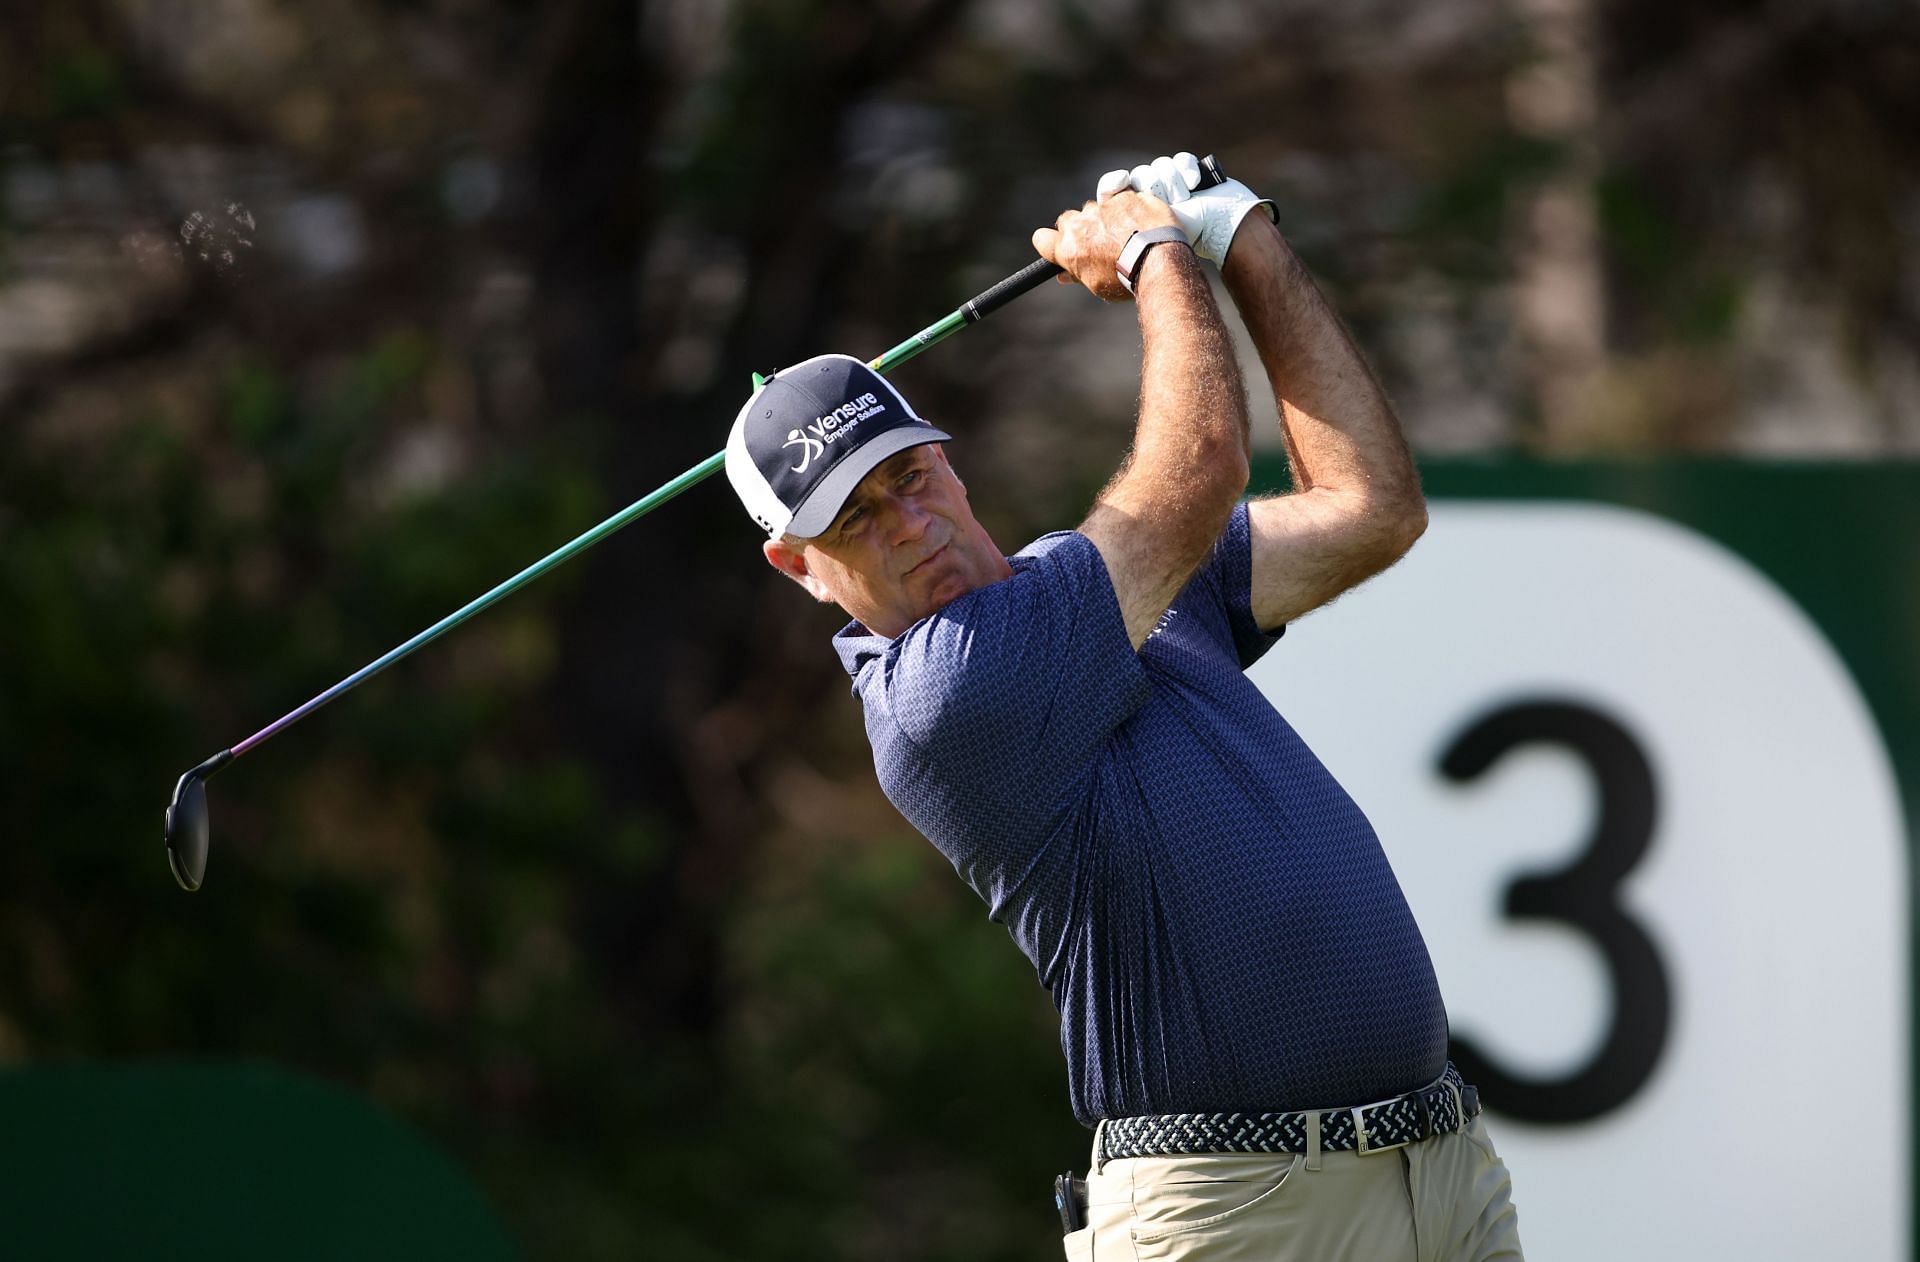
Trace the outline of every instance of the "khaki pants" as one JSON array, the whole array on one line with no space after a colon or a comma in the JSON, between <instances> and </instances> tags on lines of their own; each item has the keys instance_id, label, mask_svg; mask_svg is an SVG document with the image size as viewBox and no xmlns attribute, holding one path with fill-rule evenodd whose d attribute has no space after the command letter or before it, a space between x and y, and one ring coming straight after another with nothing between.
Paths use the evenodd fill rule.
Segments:
<instances>
[{"instance_id":1,"label":"khaki pants","mask_svg":"<svg viewBox=\"0 0 1920 1262\"><path fill-rule=\"evenodd\" d=\"M1210 1155L1112 1160L1087 1175L1089 1226L1064 1238L1068 1262L1520 1262L1522 1257L1507 1171L1478 1116L1467 1130L1380 1153L1328 1152L1317 1155Z\"/></svg>"}]
</instances>

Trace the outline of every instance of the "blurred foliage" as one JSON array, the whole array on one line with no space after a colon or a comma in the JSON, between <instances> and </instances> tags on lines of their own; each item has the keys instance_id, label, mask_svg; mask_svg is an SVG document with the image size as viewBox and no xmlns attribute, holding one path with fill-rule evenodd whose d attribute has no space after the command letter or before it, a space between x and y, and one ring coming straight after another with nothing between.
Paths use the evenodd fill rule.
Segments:
<instances>
[{"instance_id":1,"label":"blurred foliage","mask_svg":"<svg viewBox=\"0 0 1920 1262\"><path fill-rule=\"evenodd\" d=\"M1840 347L1868 434L1808 416L1806 442L1891 450L1920 443L1902 383L1916 336L1916 20L1911 6L1675 6L1618 0L1592 10L1595 114L1585 132L1549 136L1514 123L1510 89L1538 50L1505 6L1112 5L824 0L293 5L267 0L142 5L90 0L0 18L0 819L0 1063L181 1054L266 1057L348 1084L425 1129L473 1171L536 1257L1017 1259L1052 1249L1051 1175L1084 1161L1045 994L943 862L879 798L846 682L824 644L837 620L770 576L724 486L701 487L261 748L211 784L214 841L206 891L187 899L166 880L158 824L172 780L719 447L747 377L829 348L876 354L1022 262L1028 235L1112 166L1182 146L1211 151L1281 204L1285 227L1368 347L1420 446L1553 446L1528 420L1543 384L1515 329L1516 223L1544 185L1589 170L1612 394L1593 444L1741 448L1757 396L1822 385L1821 337ZM1075 519L1124 447L1137 343L1125 313L1046 289L899 373L908 395L950 427L979 512L1006 548Z\"/></svg>"}]
</instances>

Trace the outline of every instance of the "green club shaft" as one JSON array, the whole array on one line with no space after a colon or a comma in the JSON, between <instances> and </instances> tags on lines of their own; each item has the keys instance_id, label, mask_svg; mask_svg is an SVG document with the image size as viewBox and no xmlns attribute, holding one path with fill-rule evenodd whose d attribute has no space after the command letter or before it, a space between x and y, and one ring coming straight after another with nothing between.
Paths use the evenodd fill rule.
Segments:
<instances>
[{"instance_id":1,"label":"green club shaft","mask_svg":"<svg viewBox=\"0 0 1920 1262\"><path fill-rule=\"evenodd\" d=\"M883 374L914 357L963 328L969 323L963 309L957 309L946 317L892 348L871 362L870 367Z\"/></svg>"},{"instance_id":2,"label":"green club shaft","mask_svg":"<svg viewBox=\"0 0 1920 1262\"><path fill-rule=\"evenodd\" d=\"M723 469L726 455L723 450L703 460L674 479L585 532L318 695L265 728L232 747L230 756L241 755L334 699L440 637L458 625ZM886 373L1056 273L1057 269L1039 260L870 362L875 372Z\"/></svg>"},{"instance_id":3,"label":"green club shaft","mask_svg":"<svg viewBox=\"0 0 1920 1262\"><path fill-rule=\"evenodd\" d=\"M232 748L236 757L447 632L493 604L718 471L724 465L724 452L714 455L573 540L326 690L290 713Z\"/></svg>"}]
</instances>

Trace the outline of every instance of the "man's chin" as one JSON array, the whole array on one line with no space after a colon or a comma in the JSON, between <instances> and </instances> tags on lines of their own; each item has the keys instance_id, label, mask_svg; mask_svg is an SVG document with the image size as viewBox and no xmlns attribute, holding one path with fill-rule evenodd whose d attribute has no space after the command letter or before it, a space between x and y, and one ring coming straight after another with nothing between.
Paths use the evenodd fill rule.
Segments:
<instances>
[{"instance_id":1,"label":"man's chin","mask_svg":"<svg viewBox=\"0 0 1920 1262\"><path fill-rule=\"evenodd\" d=\"M963 574L953 573L943 576L929 588L920 617L925 617L944 608L955 600L985 585L971 580Z\"/></svg>"}]
</instances>

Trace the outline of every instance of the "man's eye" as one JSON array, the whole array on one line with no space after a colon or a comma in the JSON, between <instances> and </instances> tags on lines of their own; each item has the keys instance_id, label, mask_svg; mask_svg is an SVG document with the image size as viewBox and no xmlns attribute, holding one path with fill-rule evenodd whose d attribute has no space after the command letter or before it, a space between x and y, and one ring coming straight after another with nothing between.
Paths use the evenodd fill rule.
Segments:
<instances>
[{"instance_id":1,"label":"man's eye","mask_svg":"<svg viewBox=\"0 0 1920 1262\"><path fill-rule=\"evenodd\" d=\"M902 477L901 481L903 485L909 485L921 479L924 475L923 470L911 470Z\"/></svg>"}]
</instances>

